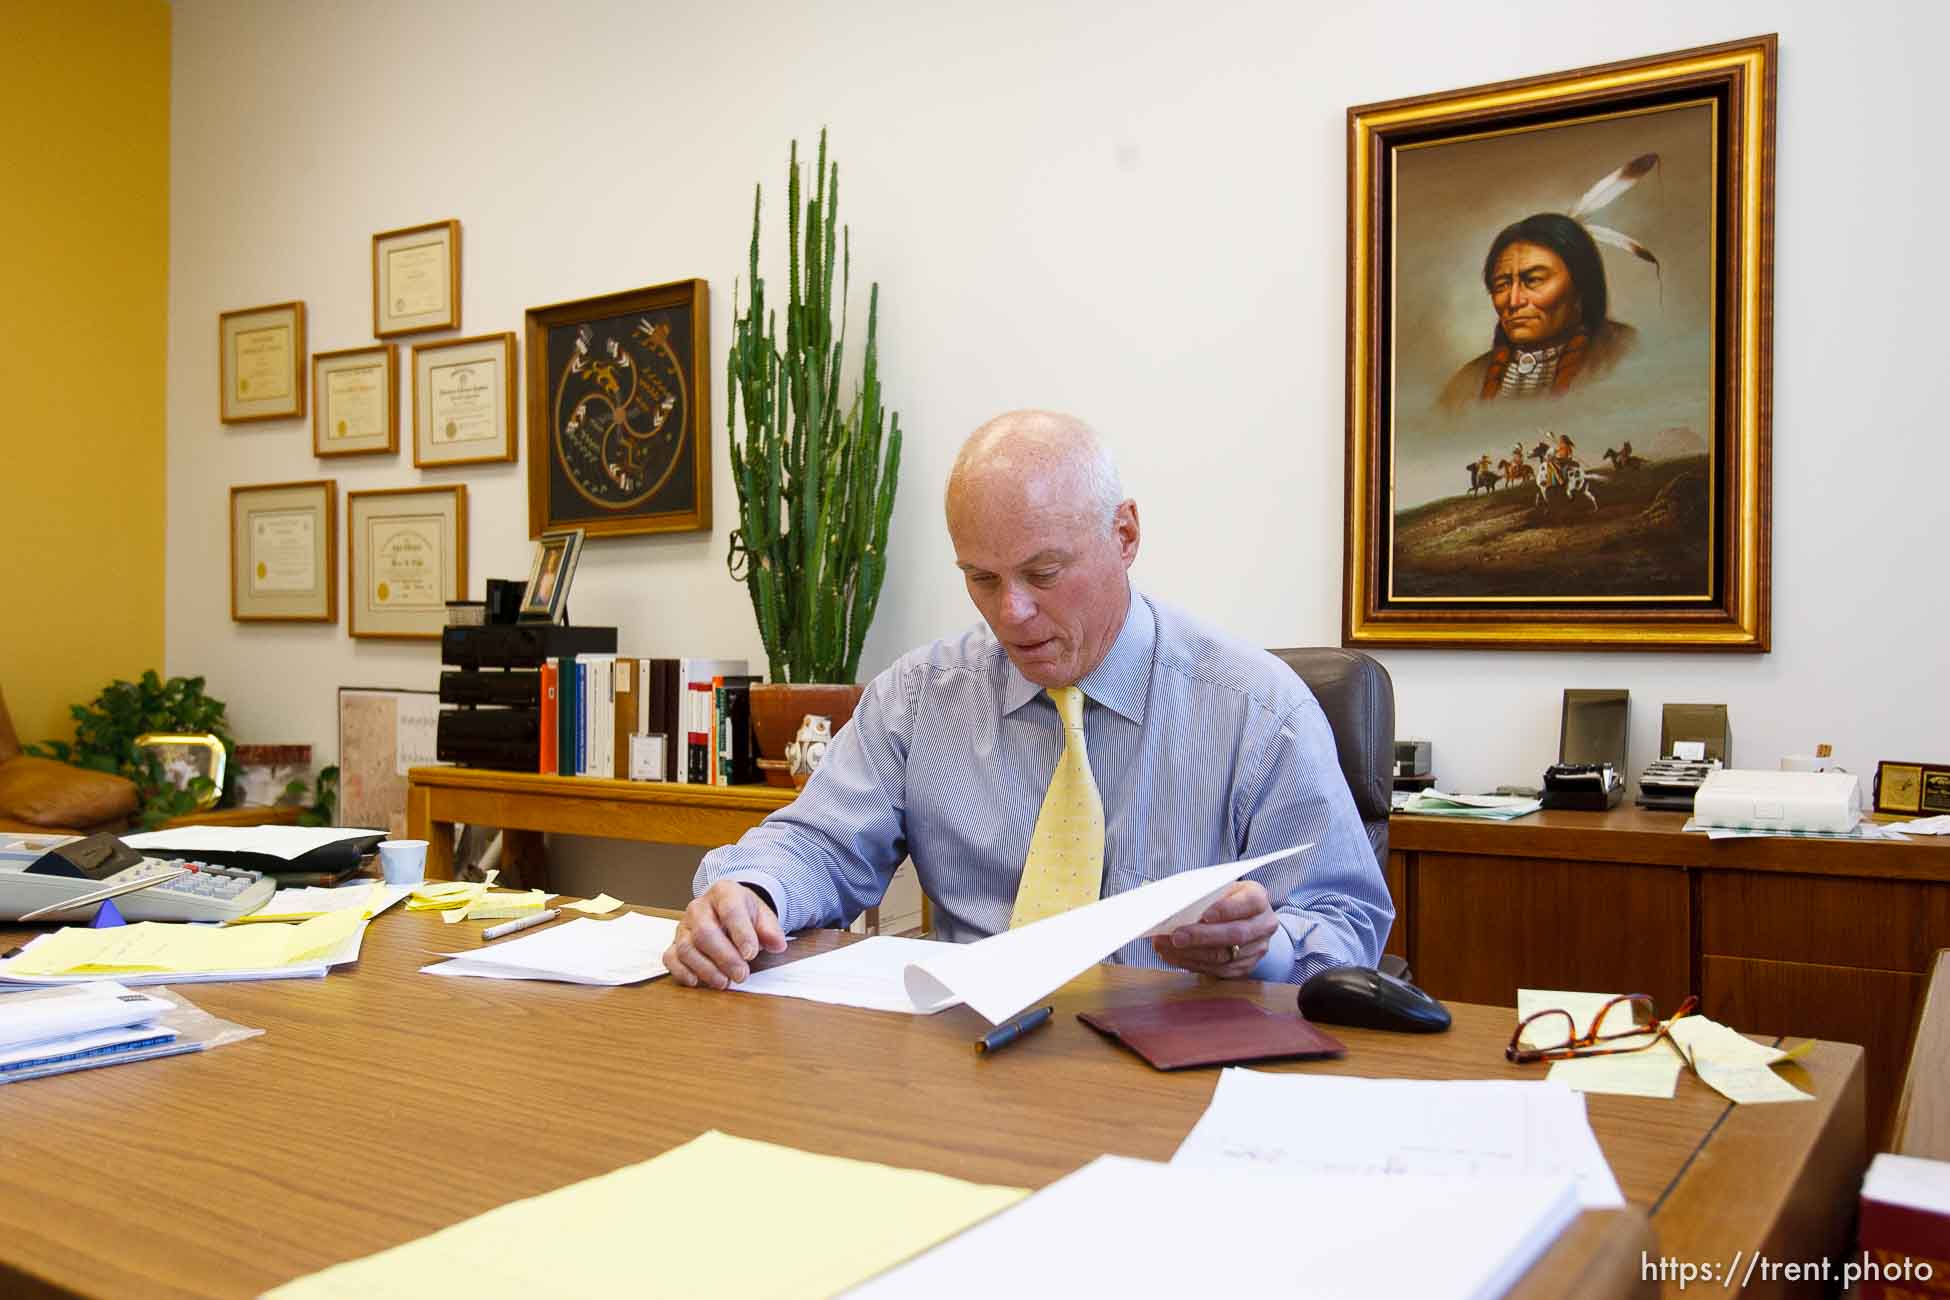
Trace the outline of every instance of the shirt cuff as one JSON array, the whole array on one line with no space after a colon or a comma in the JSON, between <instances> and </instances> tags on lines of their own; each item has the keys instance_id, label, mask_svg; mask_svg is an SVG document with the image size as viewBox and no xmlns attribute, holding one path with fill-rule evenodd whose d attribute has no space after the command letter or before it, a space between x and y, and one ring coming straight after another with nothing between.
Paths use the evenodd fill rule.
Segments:
<instances>
[{"instance_id":1,"label":"shirt cuff","mask_svg":"<svg viewBox=\"0 0 1950 1300\"><path fill-rule=\"evenodd\" d=\"M1292 975L1295 949L1292 938L1285 926L1281 924L1270 937L1268 951L1245 978L1269 982L1289 982Z\"/></svg>"},{"instance_id":2,"label":"shirt cuff","mask_svg":"<svg viewBox=\"0 0 1950 1300\"><path fill-rule=\"evenodd\" d=\"M782 929L789 933L797 927L791 925L781 910L782 901L787 897L785 891L775 876L761 870L747 868L732 871L718 878L718 881L729 881L751 888L768 906L778 920Z\"/></svg>"}]
</instances>

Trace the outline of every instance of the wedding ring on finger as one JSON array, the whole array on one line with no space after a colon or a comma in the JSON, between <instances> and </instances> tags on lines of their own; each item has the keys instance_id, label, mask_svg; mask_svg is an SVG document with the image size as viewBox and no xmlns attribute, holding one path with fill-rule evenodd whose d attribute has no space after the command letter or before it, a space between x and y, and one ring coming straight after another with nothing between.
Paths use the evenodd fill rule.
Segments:
<instances>
[{"instance_id":1,"label":"wedding ring on finger","mask_svg":"<svg viewBox=\"0 0 1950 1300\"><path fill-rule=\"evenodd\" d=\"M1236 944L1229 945L1227 959L1228 963L1237 961L1240 955L1240 946Z\"/></svg>"}]
</instances>

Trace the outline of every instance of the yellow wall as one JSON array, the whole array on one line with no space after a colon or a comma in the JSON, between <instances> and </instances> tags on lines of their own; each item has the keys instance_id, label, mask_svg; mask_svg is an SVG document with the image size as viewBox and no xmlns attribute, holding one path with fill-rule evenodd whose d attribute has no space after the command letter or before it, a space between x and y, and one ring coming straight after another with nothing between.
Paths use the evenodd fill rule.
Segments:
<instances>
[{"instance_id":1,"label":"yellow wall","mask_svg":"<svg viewBox=\"0 0 1950 1300\"><path fill-rule=\"evenodd\" d=\"M8 0L0 5L0 370L0 592L0 685L22 740L72 736L66 708L89 700L110 680L162 667L171 12L165 0Z\"/></svg>"}]
</instances>

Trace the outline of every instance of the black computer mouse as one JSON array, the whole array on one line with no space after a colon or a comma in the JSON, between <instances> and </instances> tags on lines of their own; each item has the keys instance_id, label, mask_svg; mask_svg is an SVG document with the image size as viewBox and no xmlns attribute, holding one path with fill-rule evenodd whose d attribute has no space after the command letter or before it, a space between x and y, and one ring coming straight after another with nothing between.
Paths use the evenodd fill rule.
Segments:
<instances>
[{"instance_id":1,"label":"black computer mouse","mask_svg":"<svg viewBox=\"0 0 1950 1300\"><path fill-rule=\"evenodd\" d=\"M1302 985L1297 998L1302 1015L1311 1022L1405 1032L1430 1033L1448 1030L1452 1017L1438 1000L1404 980L1369 968L1335 967L1318 972Z\"/></svg>"}]
</instances>

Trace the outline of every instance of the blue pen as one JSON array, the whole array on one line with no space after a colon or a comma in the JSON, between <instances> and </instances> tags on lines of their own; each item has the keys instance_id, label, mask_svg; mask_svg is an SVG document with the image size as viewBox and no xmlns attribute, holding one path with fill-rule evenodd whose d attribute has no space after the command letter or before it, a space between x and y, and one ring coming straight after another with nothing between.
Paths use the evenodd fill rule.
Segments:
<instances>
[{"instance_id":1,"label":"blue pen","mask_svg":"<svg viewBox=\"0 0 1950 1300\"><path fill-rule=\"evenodd\" d=\"M1045 1006L995 1028L974 1044L978 1054L996 1051L1048 1022L1053 1014L1053 1006Z\"/></svg>"}]
</instances>

